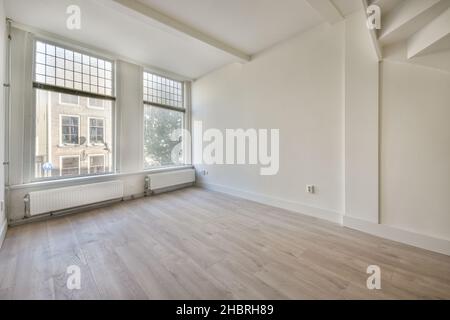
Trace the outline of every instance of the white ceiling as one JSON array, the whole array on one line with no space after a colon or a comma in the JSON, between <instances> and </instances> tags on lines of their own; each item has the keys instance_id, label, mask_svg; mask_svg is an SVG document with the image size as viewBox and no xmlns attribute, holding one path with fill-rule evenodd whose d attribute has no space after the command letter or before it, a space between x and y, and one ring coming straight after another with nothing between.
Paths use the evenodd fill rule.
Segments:
<instances>
[{"instance_id":1,"label":"white ceiling","mask_svg":"<svg viewBox=\"0 0 450 320\"><path fill-rule=\"evenodd\" d=\"M332 0L332 1L336 8L340 11L342 15L346 16L349 15L362 8L362 1L360 0ZM396 1L394 0L387 0L390 1Z\"/></svg>"},{"instance_id":2,"label":"white ceiling","mask_svg":"<svg viewBox=\"0 0 450 320\"><path fill-rule=\"evenodd\" d=\"M270 46L297 33L317 25L323 20L306 1L297 0L201 0L138 0L170 16L210 35L217 39L243 51L248 54L253 55Z\"/></svg>"},{"instance_id":3,"label":"white ceiling","mask_svg":"<svg viewBox=\"0 0 450 320\"><path fill-rule=\"evenodd\" d=\"M17 22L107 51L136 62L149 66L154 66L173 73L194 79L222 66L238 60L233 55L209 45L122 6L110 0L5 0L5 7L7 16ZM324 22L320 15L304 0L138 0L143 3L197 30L247 54L252 55L294 35ZM81 30L70 30L66 28L66 7L74 4L80 6L82 14ZM333 0L337 8L345 15L357 9L361 0Z\"/></svg>"}]
</instances>

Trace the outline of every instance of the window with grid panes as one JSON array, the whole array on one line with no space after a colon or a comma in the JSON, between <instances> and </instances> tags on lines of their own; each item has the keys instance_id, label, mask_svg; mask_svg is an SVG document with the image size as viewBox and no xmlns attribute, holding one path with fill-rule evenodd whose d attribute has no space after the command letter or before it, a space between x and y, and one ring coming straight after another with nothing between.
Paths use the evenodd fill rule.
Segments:
<instances>
[{"instance_id":1,"label":"window with grid panes","mask_svg":"<svg viewBox=\"0 0 450 320\"><path fill-rule=\"evenodd\" d=\"M114 103L114 63L108 59L44 40L35 40L33 88L35 88L35 144L34 161L35 179L49 179L73 176L113 172L113 149L114 123L113 119ZM96 154L95 162L102 158L104 170L92 170L89 154Z\"/></svg>"},{"instance_id":2,"label":"window with grid panes","mask_svg":"<svg viewBox=\"0 0 450 320\"><path fill-rule=\"evenodd\" d=\"M92 93L102 95L109 96L113 96L113 65L111 61L95 57L48 43L36 41L35 64L35 82L38 83Z\"/></svg>"},{"instance_id":3,"label":"window with grid panes","mask_svg":"<svg viewBox=\"0 0 450 320\"><path fill-rule=\"evenodd\" d=\"M151 168L169 166L180 165L185 163L185 152L182 147L183 137L180 133L184 127L185 116L184 95L183 82L147 72L144 72L143 78L144 100L144 165L146 169Z\"/></svg>"}]
</instances>

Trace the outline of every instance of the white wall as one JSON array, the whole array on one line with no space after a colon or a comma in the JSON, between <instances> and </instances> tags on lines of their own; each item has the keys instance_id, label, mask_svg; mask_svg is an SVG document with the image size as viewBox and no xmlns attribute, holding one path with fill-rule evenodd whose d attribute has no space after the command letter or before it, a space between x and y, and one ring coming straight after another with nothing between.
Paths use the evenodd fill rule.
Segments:
<instances>
[{"instance_id":1,"label":"white wall","mask_svg":"<svg viewBox=\"0 0 450 320\"><path fill-rule=\"evenodd\" d=\"M143 68L123 61L116 62L117 72L120 76L117 80L117 96L119 97L117 102L118 112L118 134L119 140L117 145L120 149L118 166L121 172L135 172L140 170L144 167L143 160L143 105L142 101L143 93L143 75Z\"/></svg>"},{"instance_id":2,"label":"white wall","mask_svg":"<svg viewBox=\"0 0 450 320\"><path fill-rule=\"evenodd\" d=\"M450 240L450 73L417 65L392 61L383 61L382 69L381 138L381 222L387 225L438 238Z\"/></svg>"},{"instance_id":3,"label":"white wall","mask_svg":"<svg viewBox=\"0 0 450 320\"><path fill-rule=\"evenodd\" d=\"M346 48L345 75L345 186L345 215L351 217L374 223L379 223L378 170L379 136L379 121L378 117L379 107L379 62L370 35L369 30L366 26L366 17L364 12L358 12L346 18L346 35L345 44Z\"/></svg>"},{"instance_id":4,"label":"white wall","mask_svg":"<svg viewBox=\"0 0 450 320\"><path fill-rule=\"evenodd\" d=\"M5 117L4 90L1 86L0 93L0 202L4 203L5 195L5 191L4 187L5 183L4 168L3 164L4 160L4 150L5 134L4 130L5 126ZM4 81L5 67L5 58L6 36L5 16L4 9L4 1L0 0L0 85L3 85ZM2 207L4 211L0 211L0 248L3 241L3 238L6 232L6 225L5 206L3 203Z\"/></svg>"},{"instance_id":5,"label":"white wall","mask_svg":"<svg viewBox=\"0 0 450 320\"><path fill-rule=\"evenodd\" d=\"M30 182L31 178L30 173L32 156L31 155L32 145L34 140L30 130L33 126L32 109L33 108L32 97L33 90L31 84L32 82L31 53L32 39L28 33L14 28L11 31L12 41L10 42L11 48L11 72L10 119L9 156L9 185L17 185ZM23 85L27 83L30 85Z\"/></svg>"},{"instance_id":6,"label":"white wall","mask_svg":"<svg viewBox=\"0 0 450 320\"><path fill-rule=\"evenodd\" d=\"M407 45L406 41L402 41L404 42L395 43L384 48L383 49L383 59L389 61L393 61L415 65L433 68L439 70L450 72L450 50L437 51L427 54L417 56L411 59L407 59Z\"/></svg>"},{"instance_id":7,"label":"white wall","mask_svg":"<svg viewBox=\"0 0 450 320\"><path fill-rule=\"evenodd\" d=\"M244 165L239 166L227 165L208 166L209 175L199 177L201 183L220 190L243 195L258 200L310 214L317 214L325 218L336 221L343 212L344 160L343 132L344 72L344 23L332 26L324 25L313 29L275 47L253 58L251 62L244 64L232 64L195 81L193 88L193 121L203 121L204 129L213 128L223 129L274 128L280 129L280 172L275 176L260 176L258 166ZM315 195L307 194L305 190L307 184L314 184L318 190ZM204 167L198 166L199 171Z\"/></svg>"}]
</instances>

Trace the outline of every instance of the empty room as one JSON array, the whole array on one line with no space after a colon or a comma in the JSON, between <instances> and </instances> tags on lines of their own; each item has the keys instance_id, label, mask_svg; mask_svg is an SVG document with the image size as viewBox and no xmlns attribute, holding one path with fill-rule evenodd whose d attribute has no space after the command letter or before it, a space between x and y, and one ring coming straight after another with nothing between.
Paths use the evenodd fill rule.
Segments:
<instances>
[{"instance_id":1,"label":"empty room","mask_svg":"<svg viewBox=\"0 0 450 320\"><path fill-rule=\"evenodd\" d=\"M450 300L450 0L0 0L0 225L0 300L168 300L168 304L153 305L168 314L203 318L222 315L273 316L306 300Z\"/></svg>"}]
</instances>

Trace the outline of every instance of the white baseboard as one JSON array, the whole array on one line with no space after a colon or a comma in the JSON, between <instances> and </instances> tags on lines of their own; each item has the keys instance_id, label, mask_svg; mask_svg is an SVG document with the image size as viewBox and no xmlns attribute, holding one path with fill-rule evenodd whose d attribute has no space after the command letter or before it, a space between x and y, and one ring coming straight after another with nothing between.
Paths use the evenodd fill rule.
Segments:
<instances>
[{"instance_id":1,"label":"white baseboard","mask_svg":"<svg viewBox=\"0 0 450 320\"><path fill-rule=\"evenodd\" d=\"M299 203L271 197L264 195L249 192L215 184L201 183L197 183L197 186L210 190L215 191L250 200L260 203L284 209L340 224L346 227L376 236L431 251L447 255L450 255L450 240L436 238L408 231L385 225L378 224L342 215L340 213L309 206Z\"/></svg>"},{"instance_id":2,"label":"white baseboard","mask_svg":"<svg viewBox=\"0 0 450 320\"><path fill-rule=\"evenodd\" d=\"M408 231L385 225L370 222L347 216L343 216L343 226L360 231L380 237L431 251L447 255L450 255L450 241L445 239L436 238L429 236Z\"/></svg>"},{"instance_id":3,"label":"white baseboard","mask_svg":"<svg viewBox=\"0 0 450 320\"><path fill-rule=\"evenodd\" d=\"M3 222L0 226L0 250L2 246L5 238L6 237L7 225L7 221L5 218Z\"/></svg>"},{"instance_id":4,"label":"white baseboard","mask_svg":"<svg viewBox=\"0 0 450 320\"><path fill-rule=\"evenodd\" d=\"M206 189L223 193L253 201L267 205L284 209L310 216L321 219L330 221L338 224L342 224L342 216L340 213L324 209L313 207L296 202L271 197L264 195L236 189L216 184L202 183L197 183L197 186Z\"/></svg>"}]
</instances>

